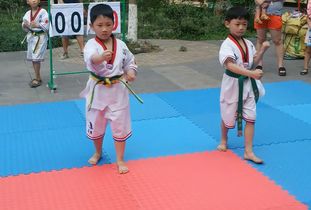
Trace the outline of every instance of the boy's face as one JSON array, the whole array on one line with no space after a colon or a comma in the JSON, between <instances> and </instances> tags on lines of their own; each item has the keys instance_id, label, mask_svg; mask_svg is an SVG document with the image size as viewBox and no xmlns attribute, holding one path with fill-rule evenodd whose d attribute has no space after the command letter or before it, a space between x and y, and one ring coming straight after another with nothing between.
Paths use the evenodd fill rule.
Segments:
<instances>
[{"instance_id":1,"label":"boy's face","mask_svg":"<svg viewBox=\"0 0 311 210\"><path fill-rule=\"evenodd\" d=\"M96 36L103 40L106 40L111 36L113 29L114 24L111 18L104 16L103 17L102 15L97 17L93 24L90 25L94 32L95 32Z\"/></svg>"},{"instance_id":2,"label":"boy's face","mask_svg":"<svg viewBox=\"0 0 311 210\"><path fill-rule=\"evenodd\" d=\"M27 0L27 4L31 7L35 7L39 5L40 1L41 0Z\"/></svg>"},{"instance_id":3,"label":"boy's face","mask_svg":"<svg viewBox=\"0 0 311 210\"><path fill-rule=\"evenodd\" d=\"M247 20L243 19L233 19L229 21L225 21L225 25L229 30L231 34L237 37L242 37L245 33L247 28L248 22Z\"/></svg>"}]
</instances>

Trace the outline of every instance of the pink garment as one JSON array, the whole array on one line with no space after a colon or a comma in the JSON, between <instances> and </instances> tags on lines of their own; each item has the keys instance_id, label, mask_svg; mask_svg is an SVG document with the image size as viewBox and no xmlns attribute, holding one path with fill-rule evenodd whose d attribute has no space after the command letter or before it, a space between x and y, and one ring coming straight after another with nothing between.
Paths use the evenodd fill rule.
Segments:
<instances>
[{"instance_id":1,"label":"pink garment","mask_svg":"<svg viewBox=\"0 0 311 210\"><path fill-rule=\"evenodd\" d=\"M311 1L309 0L307 6L307 15L310 20L311 18Z\"/></svg>"}]
</instances>

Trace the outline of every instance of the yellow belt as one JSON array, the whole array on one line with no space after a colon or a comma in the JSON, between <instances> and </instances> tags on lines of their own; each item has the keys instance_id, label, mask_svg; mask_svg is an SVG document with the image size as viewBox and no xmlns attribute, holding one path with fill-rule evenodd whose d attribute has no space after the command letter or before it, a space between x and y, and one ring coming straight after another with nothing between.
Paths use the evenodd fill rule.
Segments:
<instances>
[{"instance_id":1,"label":"yellow belt","mask_svg":"<svg viewBox=\"0 0 311 210\"><path fill-rule=\"evenodd\" d=\"M90 72L90 78L96 81L96 82L93 88L92 93L90 97L91 97L89 101L90 101L88 106L88 110L92 109L91 108L94 96L95 89L96 85L101 84L106 86L107 87L111 87L111 85L115 84L120 82L124 84L125 86L134 96L140 103L143 103L143 101L133 90L129 85L127 82L122 80L123 75L118 75L111 77L101 77L92 72Z\"/></svg>"}]
</instances>

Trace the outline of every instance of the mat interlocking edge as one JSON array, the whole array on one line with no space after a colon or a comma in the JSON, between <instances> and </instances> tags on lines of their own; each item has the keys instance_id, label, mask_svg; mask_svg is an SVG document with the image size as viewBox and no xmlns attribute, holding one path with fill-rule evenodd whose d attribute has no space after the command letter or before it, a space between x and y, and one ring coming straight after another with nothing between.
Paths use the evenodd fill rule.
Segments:
<instances>
[{"instance_id":1,"label":"mat interlocking edge","mask_svg":"<svg viewBox=\"0 0 311 210\"><path fill-rule=\"evenodd\" d=\"M107 165L59 171L45 172L38 174L23 175L12 177L0 178L0 202L2 210L14 210L61 209L66 210L83 209L87 210L106 209L131 209L135 210L180 209L243 210L277 209L282 210L304 210L308 208L299 202L292 196L257 171L230 151L226 153L216 151L212 152L197 153L132 161L127 162L131 172L124 175L118 175L114 165Z\"/></svg>"},{"instance_id":2,"label":"mat interlocking edge","mask_svg":"<svg viewBox=\"0 0 311 210\"><path fill-rule=\"evenodd\" d=\"M311 168L305 166L304 162L310 163L310 157L307 149L310 141L310 112L311 96L310 85L299 81L267 84L267 94L258 105L258 121L256 128L255 144L254 151L267 162L263 167L254 166L278 185L287 190L298 199L308 205L311 203L311 192L307 183ZM59 102L55 103L47 103L1 107L0 112L2 118L1 141L10 142L10 147L2 147L2 149L10 148L10 153L7 158L1 151L3 168L11 156L10 162L16 160L14 147L22 149L19 157L23 157L21 161L15 163L19 166L12 169L16 170L21 167L14 175L25 173L30 173L40 164L45 166L36 170L36 172L52 170L59 170L69 167L61 163L74 164L70 167L82 167L86 165L86 160L92 149L84 135L84 119L82 111L73 106L72 102ZM173 131L183 130L188 127L189 131L193 128L198 135L208 139L214 135L219 135L219 114L217 97L220 89L209 89L205 90L187 91L162 94L169 94L169 100L165 100L161 93L155 95L145 96L148 106L144 107L132 100L131 105L138 117L133 120L133 128L139 133L136 140L145 140L141 136L146 136L146 132L140 131L140 125L145 125L144 130L153 128L147 123L169 121L175 123ZM24 149L30 147L34 148L34 142L42 140L40 133L51 134L48 142L52 142L60 136L66 136L67 132L76 134L70 137L70 142L57 142L56 147L60 148L59 152L66 154L63 145L68 145L76 139L80 139L78 146L68 158L60 156L59 160L48 159L53 156L48 154L40 160L27 155ZM178 154L181 150L175 150L172 143L169 153L164 154L165 149L165 134L161 133L162 137L158 140L156 132L151 139L149 147L155 140L159 144L156 148L160 147L162 142L163 149L156 150L151 156L168 155ZM237 139L235 135L236 130L232 130L229 143L229 148L242 157L243 138ZM138 151L132 138L128 144L132 148L126 152L134 159L151 157L141 154L145 145L139 147L142 151ZM215 148L213 144L196 144L196 148L192 148L189 142L182 153L202 151L206 148ZM54 148L48 145L43 142L39 142L43 149L31 151L38 154ZM193 109L191 98L201 107L208 103L205 110ZM110 161L104 160L111 163L110 156L114 156L114 148L105 146L108 151L107 156ZM172 142L177 145L184 136L181 135ZM159 105L159 113L153 113L155 104ZM31 121L31 111L39 110ZM26 162L27 158L34 159L33 165ZM177 102L185 108L181 110L175 106ZM178 126L179 118L184 122L182 128ZM48 116L52 123L48 123L42 116ZM54 109L56 113L55 118L51 117ZM283 170L271 170L281 166ZM294 176L297 171L300 173L300 177ZM68 119L73 119L73 123L68 123ZM56 160L56 165L48 165ZM68 115L64 115L64 111L68 112ZM300 149L302 143L304 150ZM17 112L13 111L17 106ZM18 126L14 128L16 121ZM291 167L285 164L289 162ZM138 111L143 108L142 113ZM195 116L190 119L190 115ZM273 160L279 158L277 162ZM183 148L179 146L175 148Z\"/></svg>"}]
</instances>

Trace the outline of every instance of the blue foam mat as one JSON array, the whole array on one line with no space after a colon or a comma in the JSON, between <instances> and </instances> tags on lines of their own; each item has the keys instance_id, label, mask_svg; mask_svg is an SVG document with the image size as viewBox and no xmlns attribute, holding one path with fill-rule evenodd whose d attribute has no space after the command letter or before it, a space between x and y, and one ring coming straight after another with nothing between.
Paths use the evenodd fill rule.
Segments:
<instances>
[{"instance_id":1,"label":"blue foam mat","mask_svg":"<svg viewBox=\"0 0 311 210\"><path fill-rule=\"evenodd\" d=\"M84 107L83 100L61 102L11 106L0 107L0 146L0 176L6 176L87 166L87 159L94 153L93 143L85 137ZM220 136L219 89L184 91L141 95L146 104L141 105L131 96L133 137L128 140L125 158L129 160L197 152L215 149ZM310 172L310 144L311 140L310 131L310 115L311 93L309 84L297 81L266 84L267 95L258 104L258 116L255 130L254 147L255 153L266 161L262 166L252 165L276 182L302 202L310 206L311 191L308 179ZM108 128L104 144L104 158L99 164L115 162L115 151L109 127ZM244 138L236 138L236 128L229 132L229 148L239 155L243 156Z\"/></svg>"},{"instance_id":2,"label":"blue foam mat","mask_svg":"<svg viewBox=\"0 0 311 210\"><path fill-rule=\"evenodd\" d=\"M190 114L203 114L211 112L216 113L214 112L219 112L219 101L220 89L218 88L209 88L211 89L192 90L173 92L171 92L157 93L157 95L168 103L181 113L185 115Z\"/></svg>"},{"instance_id":3,"label":"blue foam mat","mask_svg":"<svg viewBox=\"0 0 311 210\"><path fill-rule=\"evenodd\" d=\"M254 145L267 145L271 144L284 143L294 141L309 139L310 137L311 124L302 121L290 115L268 105L258 103L257 110L257 114L258 114L255 127ZM229 148L244 147L244 138L236 136L236 128L229 131ZM217 135L217 130L216 133L210 133L211 136Z\"/></svg>"},{"instance_id":4,"label":"blue foam mat","mask_svg":"<svg viewBox=\"0 0 311 210\"><path fill-rule=\"evenodd\" d=\"M285 82L281 82L271 83L264 84L266 90L266 94L261 100L261 102L268 104L272 106L294 105L297 104L311 104L311 85L307 83L300 81L289 81Z\"/></svg>"},{"instance_id":5,"label":"blue foam mat","mask_svg":"<svg viewBox=\"0 0 311 210\"><path fill-rule=\"evenodd\" d=\"M206 132L214 138L218 140L220 137L220 111L219 102L220 88L209 88L211 89L192 90L173 92L158 93L156 94L177 110L184 116Z\"/></svg>"},{"instance_id":6,"label":"blue foam mat","mask_svg":"<svg viewBox=\"0 0 311 210\"><path fill-rule=\"evenodd\" d=\"M78 109L73 101L66 101L62 102L44 103L29 104L25 105L3 106L0 107L0 134L13 133L28 131L41 131L42 129L65 128L71 126L75 126L84 124L84 120Z\"/></svg>"},{"instance_id":7,"label":"blue foam mat","mask_svg":"<svg viewBox=\"0 0 311 210\"><path fill-rule=\"evenodd\" d=\"M72 127L70 128L62 128L51 130L44 130L20 133L4 134L1 135L0 160L0 176L8 176L22 174L26 174L43 171L60 170L66 168L72 168L81 167L89 165L87 162L88 158L93 154L94 150L90 140L86 138L84 127ZM104 160L101 162L110 162L109 156L104 155Z\"/></svg>"},{"instance_id":8,"label":"blue foam mat","mask_svg":"<svg viewBox=\"0 0 311 210\"><path fill-rule=\"evenodd\" d=\"M127 141L126 150L126 160L132 160L151 157L155 157L172 155L181 154L214 150L217 145L216 141L184 117L176 117L178 118L159 119L153 120L139 121L132 123L133 131L133 136ZM108 154L112 161L115 162L115 151L110 131L108 130L105 138L104 147L104 151Z\"/></svg>"},{"instance_id":9,"label":"blue foam mat","mask_svg":"<svg viewBox=\"0 0 311 210\"><path fill-rule=\"evenodd\" d=\"M130 99L130 105L132 120L135 121L141 120L152 119L167 118L180 116L180 113L179 113L172 107L155 94L141 94L140 97L143 98L144 102L143 104L140 104L131 94ZM85 116L85 100L79 99L81 100L75 100L76 104L83 116Z\"/></svg>"},{"instance_id":10,"label":"blue foam mat","mask_svg":"<svg viewBox=\"0 0 311 210\"><path fill-rule=\"evenodd\" d=\"M311 125L311 104L305 104L301 105L294 105L284 106L278 107L278 109L294 117L295 118L299 119Z\"/></svg>"},{"instance_id":11,"label":"blue foam mat","mask_svg":"<svg viewBox=\"0 0 311 210\"><path fill-rule=\"evenodd\" d=\"M219 94L219 89L208 89L206 90L185 91L166 93L159 93L158 95L178 110L182 114L198 126L215 139L220 139L220 124L219 101L217 97ZM269 144L292 141L304 139L308 139L310 135L308 131L311 129L310 124L306 123L283 112L278 109L260 102L257 105L257 118L255 128L254 146L255 145ZM240 137L237 137L237 133L236 128L229 131L229 148L244 147L244 139ZM292 132L294 128L296 132ZM300 85L305 83L299 83ZM307 116L311 116L311 114Z\"/></svg>"},{"instance_id":12,"label":"blue foam mat","mask_svg":"<svg viewBox=\"0 0 311 210\"><path fill-rule=\"evenodd\" d=\"M277 185L279 185L293 195L300 201L307 204L311 208L310 204L311 196L311 181L310 183L311 166L310 161L311 163L311 138L310 140L289 143L275 144L267 146L263 146L255 147L254 150L258 156L264 159L265 163L262 165L258 165L252 164L252 166L256 168L269 178L275 181ZM243 157L244 150L240 149L232 150L240 156Z\"/></svg>"}]
</instances>

